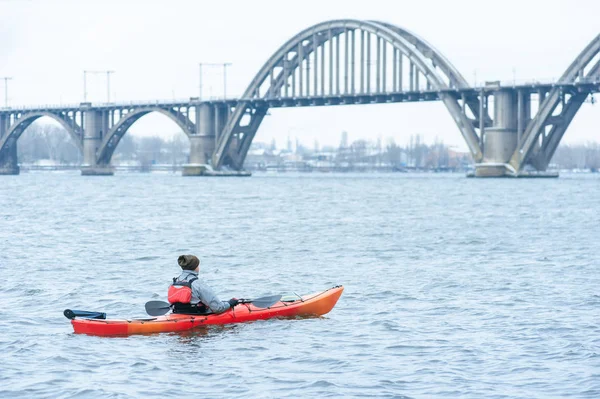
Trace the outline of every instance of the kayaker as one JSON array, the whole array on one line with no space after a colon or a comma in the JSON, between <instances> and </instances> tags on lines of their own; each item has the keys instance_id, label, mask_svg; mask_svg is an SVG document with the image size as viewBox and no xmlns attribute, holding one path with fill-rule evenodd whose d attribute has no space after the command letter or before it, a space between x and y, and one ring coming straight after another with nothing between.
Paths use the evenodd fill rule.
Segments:
<instances>
[{"instance_id":1,"label":"kayaker","mask_svg":"<svg viewBox=\"0 0 600 399\"><path fill-rule=\"evenodd\" d=\"M195 255L182 255L178 257L178 263L182 270L181 274L173 280L173 285L170 287L178 286L178 283L188 283L191 289L191 298L188 303L174 303L173 313L202 313L206 312L207 308L214 313L221 313L237 305L240 301L235 298L233 298L228 301L221 301L210 287L201 282L198 277L200 260ZM169 302L171 302L171 288L169 294Z\"/></svg>"}]
</instances>

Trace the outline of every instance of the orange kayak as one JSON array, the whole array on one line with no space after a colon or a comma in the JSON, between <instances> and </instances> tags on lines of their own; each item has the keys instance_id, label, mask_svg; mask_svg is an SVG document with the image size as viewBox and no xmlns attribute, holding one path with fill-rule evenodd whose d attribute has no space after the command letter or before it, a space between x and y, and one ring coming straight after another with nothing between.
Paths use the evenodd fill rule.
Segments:
<instances>
[{"instance_id":1,"label":"orange kayak","mask_svg":"<svg viewBox=\"0 0 600 399\"><path fill-rule=\"evenodd\" d=\"M173 332L190 330L201 326L230 324L278 317L283 318L291 318L301 316L319 316L330 312L337 302L343 291L343 286L337 286L321 292L289 299L284 298L268 308L259 308L250 303L240 304L231 309L219 314L198 315L174 314L144 319L107 319L75 318L71 321L75 333L104 336L142 334L164 332Z\"/></svg>"}]
</instances>

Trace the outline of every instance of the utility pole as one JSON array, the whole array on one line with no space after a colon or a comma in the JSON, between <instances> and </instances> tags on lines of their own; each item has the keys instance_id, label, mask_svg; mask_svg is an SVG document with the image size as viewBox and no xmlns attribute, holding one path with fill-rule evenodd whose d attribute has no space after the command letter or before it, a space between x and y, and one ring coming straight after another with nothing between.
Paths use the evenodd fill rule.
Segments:
<instances>
[{"instance_id":1,"label":"utility pole","mask_svg":"<svg viewBox=\"0 0 600 399\"><path fill-rule=\"evenodd\" d=\"M0 78L4 80L5 94L5 107L9 108L8 107L8 81L13 79L11 78L13 77L1 77L3 78Z\"/></svg>"},{"instance_id":2,"label":"utility pole","mask_svg":"<svg viewBox=\"0 0 600 399\"><path fill-rule=\"evenodd\" d=\"M227 66L231 66L231 63L223 63L223 67L224 83L224 99L226 99L226 90L227 82L226 78L227 74L227 69L226 71Z\"/></svg>"},{"instance_id":3,"label":"utility pole","mask_svg":"<svg viewBox=\"0 0 600 399\"><path fill-rule=\"evenodd\" d=\"M114 71L106 71L107 81L107 103L110 103L110 74L116 72Z\"/></svg>"},{"instance_id":4,"label":"utility pole","mask_svg":"<svg viewBox=\"0 0 600 399\"><path fill-rule=\"evenodd\" d=\"M88 101L87 100L87 74L106 74L107 94L107 103L110 103L110 74L115 73L115 71L111 70L85 70L83 71L84 77L84 102Z\"/></svg>"},{"instance_id":5,"label":"utility pole","mask_svg":"<svg viewBox=\"0 0 600 399\"><path fill-rule=\"evenodd\" d=\"M207 66L211 67L222 66L223 68L223 88L224 90L223 95L226 99L227 80L226 75L227 71L227 67L233 65L230 63L199 63L199 100L202 101L203 81L203 66Z\"/></svg>"},{"instance_id":6,"label":"utility pole","mask_svg":"<svg viewBox=\"0 0 600 399\"><path fill-rule=\"evenodd\" d=\"M202 101L202 70L203 64L201 63L199 63L199 100Z\"/></svg>"}]
</instances>

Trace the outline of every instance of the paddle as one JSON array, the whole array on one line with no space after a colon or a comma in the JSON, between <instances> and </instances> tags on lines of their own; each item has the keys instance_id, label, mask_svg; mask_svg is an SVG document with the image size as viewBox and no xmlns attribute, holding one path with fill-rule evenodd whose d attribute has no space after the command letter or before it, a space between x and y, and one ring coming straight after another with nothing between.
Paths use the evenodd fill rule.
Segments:
<instances>
[{"instance_id":1,"label":"paddle","mask_svg":"<svg viewBox=\"0 0 600 399\"><path fill-rule=\"evenodd\" d=\"M256 307L261 308L267 308L273 305L277 302L282 298L282 295L275 295L271 296L263 297L251 300L249 299L240 299L240 304L251 303Z\"/></svg>"},{"instance_id":2,"label":"paddle","mask_svg":"<svg viewBox=\"0 0 600 399\"><path fill-rule=\"evenodd\" d=\"M88 318L95 319L106 319L106 313L90 311L74 310L69 309L65 309L63 313L65 317L69 319L73 319L76 317Z\"/></svg>"},{"instance_id":3,"label":"paddle","mask_svg":"<svg viewBox=\"0 0 600 399\"><path fill-rule=\"evenodd\" d=\"M158 316L166 314L171 308L171 306L169 303L162 301L150 301L145 304L145 306L146 312L151 316Z\"/></svg>"},{"instance_id":4,"label":"paddle","mask_svg":"<svg viewBox=\"0 0 600 399\"><path fill-rule=\"evenodd\" d=\"M150 301L145 304L146 312L151 316L160 316L165 314L171 309L171 305L169 303L161 301ZM238 304L252 303L255 307L262 308L267 308L273 305L281 299L282 295L275 295L271 296L263 297L255 299L240 299Z\"/></svg>"}]
</instances>

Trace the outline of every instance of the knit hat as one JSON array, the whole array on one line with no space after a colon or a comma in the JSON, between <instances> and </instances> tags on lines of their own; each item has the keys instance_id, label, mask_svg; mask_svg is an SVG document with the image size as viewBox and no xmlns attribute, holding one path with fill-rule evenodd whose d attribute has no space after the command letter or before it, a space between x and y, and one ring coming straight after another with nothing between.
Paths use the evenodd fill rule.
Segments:
<instances>
[{"instance_id":1,"label":"knit hat","mask_svg":"<svg viewBox=\"0 0 600 399\"><path fill-rule=\"evenodd\" d=\"M196 256L192 255L181 255L178 259L178 263L180 267L184 270L194 270L199 266L200 262L198 258Z\"/></svg>"}]
</instances>

